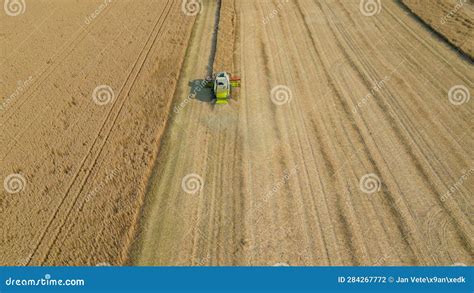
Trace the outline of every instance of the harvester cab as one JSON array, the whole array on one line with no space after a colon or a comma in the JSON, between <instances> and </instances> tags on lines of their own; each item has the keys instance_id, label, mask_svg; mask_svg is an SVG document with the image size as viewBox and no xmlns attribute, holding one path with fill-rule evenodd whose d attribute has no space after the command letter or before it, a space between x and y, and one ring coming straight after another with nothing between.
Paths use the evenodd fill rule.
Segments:
<instances>
[{"instance_id":1,"label":"harvester cab","mask_svg":"<svg viewBox=\"0 0 474 293\"><path fill-rule=\"evenodd\" d=\"M240 87L240 78L236 77L231 77L228 72L219 72L214 74L212 78L207 78L207 86L213 88L213 92L215 97L216 104L227 104L229 99L231 98L232 88Z\"/></svg>"}]
</instances>

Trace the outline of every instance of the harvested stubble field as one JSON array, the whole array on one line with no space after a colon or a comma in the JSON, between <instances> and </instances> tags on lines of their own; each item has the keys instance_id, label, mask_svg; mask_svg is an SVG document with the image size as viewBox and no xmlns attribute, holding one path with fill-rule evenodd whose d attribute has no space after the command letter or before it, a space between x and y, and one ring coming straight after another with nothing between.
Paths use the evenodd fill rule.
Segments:
<instances>
[{"instance_id":1,"label":"harvested stubble field","mask_svg":"<svg viewBox=\"0 0 474 293\"><path fill-rule=\"evenodd\" d=\"M1 158L0 173L5 182L0 198L0 265L434 265L473 264L473 108L471 98L474 74L472 60L456 51L472 52L472 35L458 35L459 30L438 31L445 39L435 35L421 18L435 10L436 6L419 6L413 15L408 1L371 1L375 6L356 0L243 0L201 1L201 5L181 5L187 1L142 0L138 1L28 1L18 15L0 14L0 99ZM242 85L228 105L217 106L190 94L190 82L204 78L211 68L229 71L242 77ZM458 12L473 20L472 4L468 2ZM443 8L450 7L451 0L445 0Z\"/></svg>"}]
</instances>

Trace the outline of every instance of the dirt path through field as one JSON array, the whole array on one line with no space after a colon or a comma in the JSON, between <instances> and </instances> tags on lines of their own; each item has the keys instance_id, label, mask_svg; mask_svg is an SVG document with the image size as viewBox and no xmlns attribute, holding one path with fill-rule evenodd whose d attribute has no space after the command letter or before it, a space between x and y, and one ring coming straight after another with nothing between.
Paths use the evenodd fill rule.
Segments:
<instances>
[{"instance_id":1,"label":"dirt path through field","mask_svg":"<svg viewBox=\"0 0 474 293\"><path fill-rule=\"evenodd\" d=\"M473 240L472 236L473 170L472 102L450 101L448 93L454 86L461 85L473 92L473 67L414 20L394 1L383 1L383 7L377 15L367 16L360 12L359 1L295 1L235 1L235 33L228 36L227 42L236 41L235 51L227 53L234 58L234 72L242 76L242 89L228 106L214 107L198 100L188 99L188 81L204 77L214 14L210 2L200 16L180 81L180 89L156 166L147 197L140 244L132 254L132 262L141 265L448 265L456 263L472 264ZM234 2L223 0L224 6Z\"/></svg>"}]
</instances>

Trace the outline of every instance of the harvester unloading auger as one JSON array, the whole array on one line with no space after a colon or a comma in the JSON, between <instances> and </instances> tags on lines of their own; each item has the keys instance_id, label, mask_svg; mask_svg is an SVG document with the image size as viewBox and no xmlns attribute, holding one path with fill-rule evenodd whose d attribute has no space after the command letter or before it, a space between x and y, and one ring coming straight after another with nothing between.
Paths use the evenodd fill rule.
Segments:
<instances>
[{"instance_id":1,"label":"harvester unloading auger","mask_svg":"<svg viewBox=\"0 0 474 293\"><path fill-rule=\"evenodd\" d=\"M206 77L206 87L213 88L214 99L216 104L227 104L229 99L232 97L232 88L240 87L241 81L240 77L233 77L227 72L219 72L210 77Z\"/></svg>"}]
</instances>

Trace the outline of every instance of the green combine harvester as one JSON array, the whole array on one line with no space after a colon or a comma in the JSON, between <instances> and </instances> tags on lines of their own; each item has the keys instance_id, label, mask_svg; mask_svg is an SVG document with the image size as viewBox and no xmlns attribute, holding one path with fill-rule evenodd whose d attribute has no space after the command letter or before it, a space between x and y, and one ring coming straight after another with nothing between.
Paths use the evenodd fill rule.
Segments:
<instances>
[{"instance_id":1,"label":"green combine harvester","mask_svg":"<svg viewBox=\"0 0 474 293\"><path fill-rule=\"evenodd\" d=\"M241 79L238 77L233 77L227 72L219 72L210 77L206 78L206 87L213 88L213 91L216 104L228 104L228 100L232 97L232 88L240 87L241 83Z\"/></svg>"}]
</instances>

